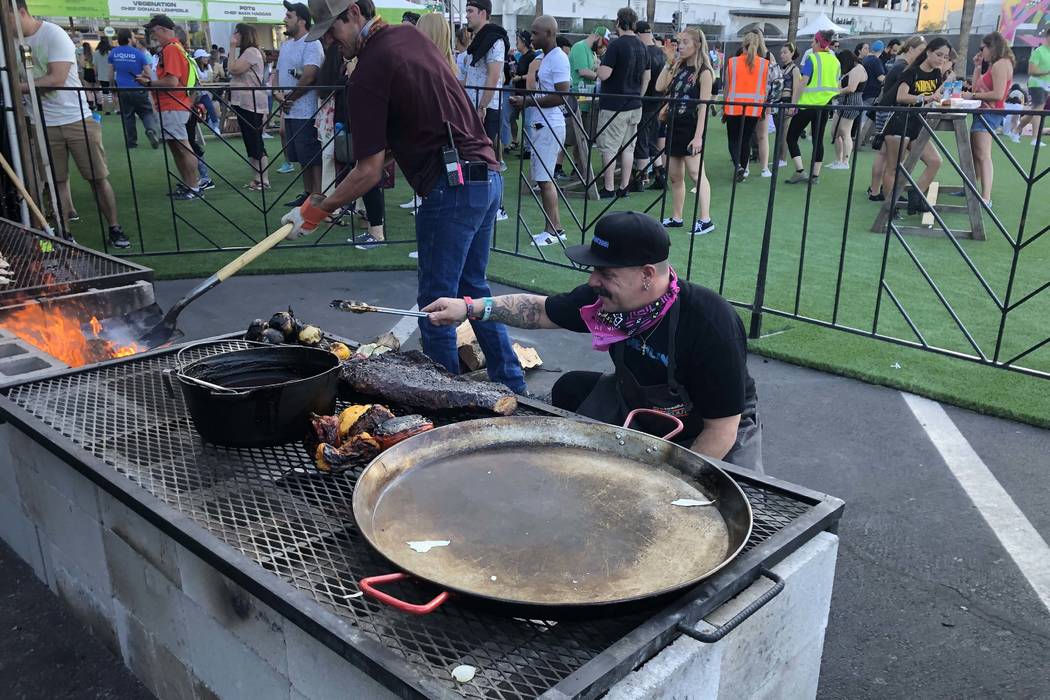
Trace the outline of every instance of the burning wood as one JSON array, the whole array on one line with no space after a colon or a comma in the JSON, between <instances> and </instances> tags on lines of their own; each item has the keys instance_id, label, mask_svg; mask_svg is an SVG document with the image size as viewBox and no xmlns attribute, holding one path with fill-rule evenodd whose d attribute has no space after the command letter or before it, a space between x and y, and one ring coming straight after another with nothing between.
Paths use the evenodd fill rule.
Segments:
<instances>
[{"instance_id":1,"label":"burning wood","mask_svg":"<svg viewBox=\"0 0 1050 700\"><path fill-rule=\"evenodd\" d=\"M133 355L147 349L134 342L123 344L100 338L104 326L94 315L90 316L91 335L84 334L82 319L66 310L51 307L46 309L41 303L33 303L5 315L0 326L41 350L72 367L76 367L115 358Z\"/></svg>"}]
</instances>

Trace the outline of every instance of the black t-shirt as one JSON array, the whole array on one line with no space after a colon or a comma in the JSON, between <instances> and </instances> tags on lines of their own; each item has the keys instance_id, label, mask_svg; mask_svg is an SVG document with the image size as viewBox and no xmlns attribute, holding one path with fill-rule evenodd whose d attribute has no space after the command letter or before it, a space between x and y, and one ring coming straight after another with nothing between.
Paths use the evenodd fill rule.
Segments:
<instances>
[{"instance_id":1,"label":"black t-shirt","mask_svg":"<svg viewBox=\"0 0 1050 700\"><path fill-rule=\"evenodd\" d=\"M661 71L666 61L663 51L660 47L654 45L646 47L649 60L648 66L650 71L650 79L645 92L645 97L654 97L658 95L655 88ZM663 105L656 100L643 102L643 109L650 111L658 111Z\"/></svg>"},{"instance_id":2,"label":"black t-shirt","mask_svg":"<svg viewBox=\"0 0 1050 700\"><path fill-rule=\"evenodd\" d=\"M683 122L695 125L698 119L699 104L677 100L695 100L700 98L700 76L706 67L702 66L699 75L692 66L682 65L674 75L669 85L667 95L670 100L674 100L672 108L676 113L675 121L676 125Z\"/></svg>"},{"instance_id":3,"label":"black t-shirt","mask_svg":"<svg viewBox=\"0 0 1050 700\"><path fill-rule=\"evenodd\" d=\"M755 387L746 365L747 354L746 335L742 321L730 304L716 293L702 286L680 281L681 290L676 303L681 305L676 333L676 381L686 389L693 404L692 412L685 420L685 429L676 442L695 438L702 430L703 418L716 419L741 414L748 400L754 400ZM646 339L647 352L643 356L639 337L624 340L624 363L641 386L667 384L670 311ZM545 306L547 315L557 326L576 332L588 332L580 314L580 309L597 301L597 294L585 284L569 292L548 297Z\"/></svg>"},{"instance_id":4,"label":"black t-shirt","mask_svg":"<svg viewBox=\"0 0 1050 700\"><path fill-rule=\"evenodd\" d=\"M615 111L628 111L641 107L642 83L643 72L649 68L650 58L645 46L635 35L623 35L610 42L600 64L612 68L612 73L608 79L601 82L599 108ZM638 95L639 98L625 97L606 97L606 95Z\"/></svg>"},{"instance_id":5,"label":"black t-shirt","mask_svg":"<svg viewBox=\"0 0 1050 700\"><path fill-rule=\"evenodd\" d=\"M441 150L448 145L448 123L461 158L470 161L485 161L492 170L498 167L490 141L485 133L483 123L435 45L411 25L388 26L372 37L359 54L357 67L349 78L347 102L354 138L354 154L358 161L389 148L414 191L422 195L428 194L442 173Z\"/></svg>"},{"instance_id":6,"label":"black t-shirt","mask_svg":"<svg viewBox=\"0 0 1050 700\"><path fill-rule=\"evenodd\" d=\"M898 59L897 61L891 64L887 70L881 93L877 103L881 106L891 106L896 105L896 97L901 75L908 67L907 62L902 59Z\"/></svg>"},{"instance_id":7,"label":"black t-shirt","mask_svg":"<svg viewBox=\"0 0 1050 700\"><path fill-rule=\"evenodd\" d=\"M530 49L520 56L517 61L515 67L515 76L513 80L513 87L524 89L526 86L526 78L529 67L536 56L536 52Z\"/></svg>"},{"instance_id":8,"label":"black t-shirt","mask_svg":"<svg viewBox=\"0 0 1050 700\"><path fill-rule=\"evenodd\" d=\"M931 95L936 91L943 81L942 72L938 69L933 69L925 72L919 65L912 65L901 73L898 88L894 92L895 100L900 83L908 85L909 94L926 96Z\"/></svg>"}]
</instances>

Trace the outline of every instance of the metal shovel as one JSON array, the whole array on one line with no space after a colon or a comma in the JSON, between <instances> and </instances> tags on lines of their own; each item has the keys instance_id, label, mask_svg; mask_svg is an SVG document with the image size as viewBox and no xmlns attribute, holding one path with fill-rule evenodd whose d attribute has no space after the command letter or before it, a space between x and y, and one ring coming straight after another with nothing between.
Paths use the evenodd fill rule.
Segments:
<instances>
[{"instance_id":1,"label":"metal shovel","mask_svg":"<svg viewBox=\"0 0 1050 700\"><path fill-rule=\"evenodd\" d=\"M239 271L286 238L293 228L292 224L286 224L277 230L197 285L165 313L156 303L142 309L119 316L101 320L102 327L98 337L122 345L136 343L142 352L175 341L183 335L176 327L177 317L186 306ZM87 337L93 337L94 330L87 324L82 328Z\"/></svg>"}]
</instances>

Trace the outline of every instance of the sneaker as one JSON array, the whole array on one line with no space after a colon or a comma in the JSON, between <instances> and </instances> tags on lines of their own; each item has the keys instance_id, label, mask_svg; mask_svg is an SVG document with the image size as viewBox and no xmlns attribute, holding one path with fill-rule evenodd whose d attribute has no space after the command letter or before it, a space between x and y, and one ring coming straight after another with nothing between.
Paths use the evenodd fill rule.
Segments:
<instances>
[{"instance_id":1,"label":"sneaker","mask_svg":"<svg viewBox=\"0 0 1050 700\"><path fill-rule=\"evenodd\" d=\"M109 230L109 244L117 248L124 249L131 247L131 242L120 226L112 226Z\"/></svg>"},{"instance_id":2,"label":"sneaker","mask_svg":"<svg viewBox=\"0 0 1050 700\"><path fill-rule=\"evenodd\" d=\"M79 214L75 212L71 214L70 214L68 218L68 222L76 222L81 220L81 218Z\"/></svg>"},{"instance_id":3,"label":"sneaker","mask_svg":"<svg viewBox=\"0 0 1050 700\"><path fill-rule=\"evenodd\" d=\"M1009 136L1012 142L1015 143L1021 143L1021 138L1020 134L1010 134Z\"/></svg>"},{"instance_id":4,"label":"sneaker","mask_svg":"<svg viewBox=\"0 0 1050 700\"><path fill-rule=\"evenodd\" d=\"M357 238L355 248L362 250L370 250L381 246L383 242L379 239L377 239L371 234L366 232Z\"/></svg>"},{"instance_id":5,"label":"sneaker","mask_svg":"<svg viewBox=\"0 0 1050 700\"><path fill-rule=\"evenodd\" d=\"M869 201L878 202L885 201L885 196L881 192L877 194L873 194L869 187L866 191L867 197Z\"/></svg>"},{"instance_id":6,"label":"sneaker","mask_svg":"<svg viewBox=\"0 0 1050 700\"><path fill-rule=\"evenodd\" d=\"M762 170L761 177L764 178L771 178L772 176L772 172L770 169L766 168Z\"/></svg>"},{"instance_id":7,"label":"sneaker","mask_svg":"<svg viewBox=\"0 0 1050 700\"><path fill-rule=\"evenodd\" d=\"M508 167L505 161L500 161L500 172L502 173L507 171Z\"/></svg>"},{"instance_id":8,"label":"sneaker","mask_svg":"<svg viewBox=\"0 0 1050 700\"><path fill-rule=\"evenodd\" d=\"M1046 144L1040 141L1036 141L1032 140L1031 145L1034 147L1044 147L1047 145Z\"/></svg>"},{"instance_id":9,"label":"sneaker","mask_svg":"<svg viewBox=\"0 0 1050 700\"><path fill-rule=\"evenodd\" d=\"M150 144L153 149L158 149L161 143L160 139L155 131L151 129L146 129L145 134Z\"/></svg>"},{"instance_id":10,"label":"sneaker","mask_svg":"<svg viewBox=\"0 0 1050 700\"><path fill-rule=\"evenodd\" d=\"M310 196L308 192L302 192L299 196L287 202L283 203L283 206L287 207L292 208L300 207Z\"/></svg>"},{"instance_id":11,"label":"sneaker","mask_svg":"<svg viewBox=\"0 0 1050 700\"><path fill-rule=\"evenodd\" d=\"M276 172L283 174L287 174L292 172L295 170L295 166L291 163L287 161L276 169Z\"/></svg>"},{"instance_id":12,"label":"sneaker","mask_svg":"<svg viewBox=\"0 0 1050 700\"><path fill-rule=\"evenodd\" d=\"M819 175L814 175L808 179L810 180L810 183L814 185L819 184L820 178L819 180Z\"/></svg>"},{"instance_id":13,"label":"sneaker","mask_svg":"<svg viewBox=\"0 0 1050 700\"><path fill-rule=\"evenodd\" d=\"M177 197L189 191L187 187L179 182L176 186L174 191L168 193L168 197Z\"/></svg>"},{"instance_id":14,"label":"sneaker","mask_svg":"<svg viewBox=\"0 0 1050 700\"><path fill-rule=\"evenodd\" d=\"M745 178L749 177L750 173L749 166L748 168L746 165L744 174ZM757 156L753 158L751 159L753 160L757 160Z\"/></svg>"},{"instance_id":15,"label":"sneaker","mask_svg":"<svg viewBox=\"0 0 1050 700\"><path fill-rule=\"evenodd\" d=\"M203 193L199 188L196 190L186 187L184 187L181 192L178 192L172 195L174 200L183 201L191 200L199 198L204 199Z\"/></svg>"},{"instance_id":16,"label":"sneaker","mask_svg":"<svg viewBox=\"0 0 1050 700\"><path fill-rule=\"evenodd\" d=\"M608 190L602 187L599 191L599 199L613 199L617 197L617 190Z\"/></svg>"},{"instance_id":17,"label":"sneaker","mask_svg":"<svg viewBox=\"0 0 1050 700\"><path fill-rule=\"evenodd\" d=\"M273 135L268 132L264 131L262 137L264 139L273 139L274 137Z\"/></svg>"},{"instance_id":18,"label":"sneaker","mask_svg":"<svg viewBox=\"0 0 1050 700\"><path fill-rule=\"evenodd\" d=\"M417 194L413 199L408 202L399 205L399 208L404 209L415 209L422 205L422 200Z\"/></svg>"},{"instance_id":19,"label":"sneaker","mask_svg":"<svg viewBox=\"0 0 1050 700\"><path fill-rule=\"evenodd\" d=\"M787 166L787 161L783 160L779 160L778 163L778 168L783 168Z\"/></svg>"},{"instance_id":20,"label":"sneaker","mask_svg":"<svg viewBox=\"0 0 1050 700\"><path fill-rule=\"evenodd\" d=\"M418 259L418 251L413 251L408 254L409 259Z\"/></svg>"},{"instance_id":21,"label":"sneaker","mask_svg":"<svg viewBox=\"0 0 1050 700\"><path fill-rule=\"evenodd\" d=\"M697 220L694 224L691 233L694 235L704 235L712 232L716 229L713 221L709 220L705 221Z\"/></svg>"},{"instance_id":22,"label":"sneaker","mask_svg":"<svg viewBox=\"0 0 1050 700\"><path fill-rule=\"evenodd\" d=\"M739 183L744 181L747 175L746 169L741 167L737 167L735 173L735 181Z\"/></svg>"},{"instance_id":23,"label":"sneaker","mask_svg":"<svg viewBox=\"0 0 1050 700\"><path fill-rule=\"evenodd\" d=\"M615 192L616 198L627 198L630 193L630 188L618 188Z\"/></svg>"},{"instance_id":24,"label":"sneaker","mask_svg":"<svg viewBox=\"0 0 1050 700\"><path fill-rule=\"evenodd\" d=\"M505 221L509 219L509 216L506 211L502 206L498 208L495 220L498 221Z\"/></svg>"},{"instance_id":25,"label":"sneaker","mask_svg":"<svg viewBox=\"0 0 1050 700\"><path fill-rule=\"evenodd\" d=\"M679 228L684 226L684 222L682 219L678 219L671 217L663 219L662 224L665 228Z\"/></svg>"},{"instance_id":26,"label":"sneaker","mask_svg":"<svg viewBox=\"0 0 1050 700\"><path fill-rule=\"evenodd\" d=\"M203 190L207 190L214 189L216 186L210 177L200 178L199 185L199 189Z\"/></svg>"}]
</instances>

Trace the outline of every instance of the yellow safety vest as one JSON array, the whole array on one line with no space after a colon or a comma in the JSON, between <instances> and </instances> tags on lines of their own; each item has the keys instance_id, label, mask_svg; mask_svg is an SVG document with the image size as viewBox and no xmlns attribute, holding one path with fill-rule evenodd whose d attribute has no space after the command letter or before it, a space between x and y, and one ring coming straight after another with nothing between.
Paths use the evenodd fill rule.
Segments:
<instances>
[{"instance_id":1,"label":"yellow safety vest","mask_svg":"<svg viewBox=\"0 0 1050 700\"><path fill-rule=\"evenodd\" d=\"M841 68L838 60L831 52L819 51L808 54L813 67L808 85L804 86L798 103L802 105L811 105L820 106L828 104L837 95L840 88Z\"/></svg>"}]
</instances>

